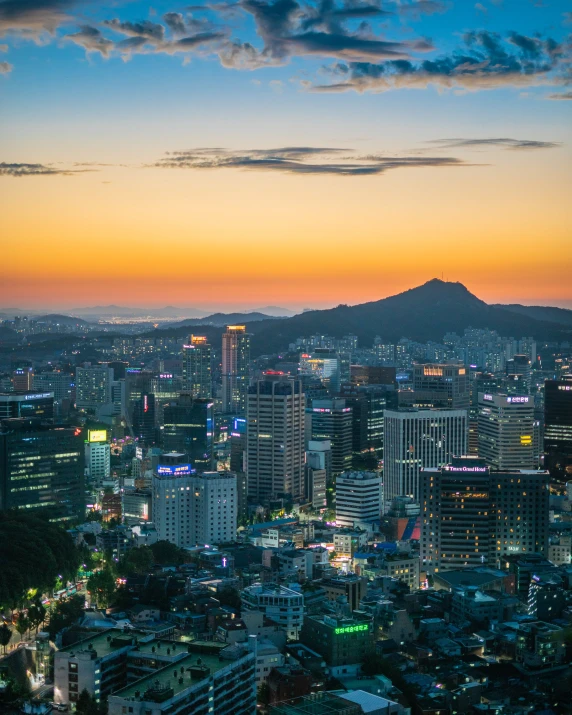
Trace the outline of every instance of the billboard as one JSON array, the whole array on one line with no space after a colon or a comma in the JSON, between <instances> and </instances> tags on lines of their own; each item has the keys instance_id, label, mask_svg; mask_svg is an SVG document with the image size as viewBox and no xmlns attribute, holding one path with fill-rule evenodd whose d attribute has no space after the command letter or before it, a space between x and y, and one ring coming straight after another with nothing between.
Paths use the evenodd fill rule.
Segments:
<instances>
[{"instance_id":1,"label":"billboard","mask_svg":"<svg viewBox=\"0 0 572 715\"><path fill-rule=\"evenodd\" d=\"M107 430L88 430L88 442L92 443L95 442L107 442Z\"/></svg>"},{"instance_id":2,"label":"billboard","mask_svg":"<svg viewBox=\"0 0 572 715\"><path fill-rule=\"evenodd\" d=\"M157 475L171 476L186 475L191 474L191 464L178 464L176 465L159 465L157 468Z\"/></svg>"}]
</instances>

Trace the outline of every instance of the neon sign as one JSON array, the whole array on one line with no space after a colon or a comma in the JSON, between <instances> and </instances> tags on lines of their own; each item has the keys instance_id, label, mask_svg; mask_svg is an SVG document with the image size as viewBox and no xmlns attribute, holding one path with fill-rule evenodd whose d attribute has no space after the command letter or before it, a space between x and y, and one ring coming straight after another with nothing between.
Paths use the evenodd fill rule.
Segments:
<instances>
[{"instance_id":1,"label":"neon sign","mask_svg":"<svg viewBox=\"0 0 572 715\"><path fill-rule=\"evenodd\" d=\"M527 396L517 396L513 397L507 397L506 399L507 403L528 403L529 401L529 397Z\"/></svg>"},{"instance_id":2,"label":"neon sign","mask_svg":"<svg viewBox=\"0 0 572 715\"><path fill-rule=\"evenodd\" d=\"M360 625L341 627L335 629L335 634L338 635L348 633L367 631L369 630L369 624L358 624Z\"/></svg>"},{"instance_id":3,"label":"neon sign","mask_svg":"<svg viewBox=\"0 0 572 715\"><path fill-rule=\"evenodd\" d=\"M157 474L160 475L174 476L183 475L187 475L191 473L191 464L181 464L172 466L166 465L162 465L157 467Z\"/></svg>"}]
</instances>

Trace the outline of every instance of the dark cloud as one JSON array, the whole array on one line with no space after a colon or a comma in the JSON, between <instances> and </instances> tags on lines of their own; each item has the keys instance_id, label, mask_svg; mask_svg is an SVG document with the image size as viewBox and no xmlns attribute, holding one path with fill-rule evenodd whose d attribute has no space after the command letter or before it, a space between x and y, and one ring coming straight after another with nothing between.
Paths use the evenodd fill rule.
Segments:
<instances>
[{"instance_id":1,"label":"dark cloud","mask_svg":"<svg viewBox=\"0 0 572 715\"><path fill-rule=\"evenodd\" d=\"M108 57L111 51L115 46L114 42L104 37L99 29L88 25L84 25L80 27L79 31L66 36L66 39L84 48L88 53L93 52L99 52L103 57Z\"/></svg>"},{"instance_id":2,"label":"dark cloud","mask_svg":"<svg viewBox=\"0 0 572 715\"><path fill-rule=\"evenodd\" d=\"M169 12L163 15L163 19L171 31L175 34L185 34L187 30L183 16L181 13Z\"/></svg>"},{"instance_id":3,"label":"dark cloud","mask_svg":"<svg viewBox=\"0 0 572 715\"><path fill-rule=\"evenodd\" d=\"M163 25L149 21L131 22L123 22L117 19L105 20L104 24L118 32L129 36L144 37L157 42L163 41L165 33L165 29Z\"/></svg>"},{"instance_id":4,"label":"dark cloud","mask_svg":"<svg viewBox=\"0 0 572 715\"><path fill-rule=\"evenodd\" d=\"M554 100L572 100L572 91L569 91L571 92L550 94L547 99Z\"/></svg>"},{"instance_id":5,"label":"dark cloud","mask_svg":"<svg viewBox=\"0 0 572 715\"><path fill-rule=\"evenodd\" d=\"M337 63L326 70L335 80L328 84L312 85L308 88L312 91L332 92L349 91L384 91L397 88L425 88L430 85L446 88L455 88L469 90L492 89L504 86L535 86L563 81L558 75L566 72L566 62L572 55L570 47L564 47L551 39L529 38L513 33L503 40L498 34L485 31L474 31L465 34L461 48L449 55L419 62L404 59L375 63L363 62Z\"/></svg>"},{"instance_id":6,"label":"dark cloud","mask_svg":"<svg viewBox=\"0 0 572 715\"><path fill-rule=\"evenodd\" d=\"M42 32L54 33L56 29L67 17L67 13L73 6L77 4L77 0L0 0L0 34L9 31L17 31L27 34L36 35Z\"/></svg>"},{"instance_id":7,"label":"dark cloud","mask_svg":"<svg viewBox=\"0 0 572 715\"><path fill-rule=\"evenodd\" d=\"M36 176L71 175L77 173L83 173L86 171L92 171L87 169L81 170L60 169L50 165L35 163L10 163L0 162L0 175L13 177Z\"/></svg>"},{"instance_id":8,"label":"dark cloud","mask_svg":"<svg viewBox=\"0 0 572 715\"><path fill-rule=\"evenodd\" d=\"M456 138L454 139L447 139L435 140L429 143L438 144L441 148L482 147L490 146L497 147L501 147L512 150L521 150L546 149L559 147L560 143L534 140L525 140L509 138L482 138L478 139Z\"/></svg>"},{"instance_id":9,"label":"dark cloud","mask_svg":"<svg viewBox=\"0 0 572 715\"><path fill-rule=\"evenodd\" d=\"M0 74L8 74L12 71L13 67L9 62L4 61L0 61Z\"/></svg>"},{"instance_id":10,"label":"dark cloud","mask_svg":"<svg viewBox=\"0 0 572 715\"><path fill-rule=\"evenodd\" d=\"M151 166L156 168L203 169L243 169L284 173L324 175L357 176L378 175L392 169L410 167L456 167L465 165L462 160L452 157L399 157L346 155L349 150L338 148L306 147L287 147L278 149L234 151L219 149L198 149L190 151L170 153Z\"/></svg>"}]
</instances>

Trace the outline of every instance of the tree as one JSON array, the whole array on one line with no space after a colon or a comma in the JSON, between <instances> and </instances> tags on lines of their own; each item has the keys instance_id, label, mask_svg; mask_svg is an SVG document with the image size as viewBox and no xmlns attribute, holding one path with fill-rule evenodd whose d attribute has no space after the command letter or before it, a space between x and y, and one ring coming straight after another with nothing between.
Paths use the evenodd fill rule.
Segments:
<instances>
[{"instance_id":1,"label":"tree","mask_svg":"<svg viewBox=\"0 0 572 715\"><path fill-rule=\"evenodd\" d=\"M4 623L0 627L0 644L3 648L5 654L6 653L6 649L12 637L13 631L6 625L8 624Z\"/></svg>"},{"instance_id":2,"label":"tree","mask_svg":"<svg viewBox=\"0 0 572 715\"><path fill-rule=\"evenodd\" d=\"M88 579L87 586L87 590L95 600L98 607L103 608L108 605L114 594L116 587L115 578L110 568L106 568L94 574Z\"/></svg>"},{"instance_id":3,"label":"tree","mask_svg":"<svg viewBox=\"0 0 572 715\"><path fill-rule=\"evenodd\" d=\"M28 610L28 616L31 626L36 628L36 634L40 625L44 622L46 615L46 609L45 607L39 598L36 598Z\"/></svg>"},{"instance_id":4,"label":"tree","mask_svg":"<svg viewBox=\"0 0 572 715\"><path fill-rule=\"evenodd\" d=\"M136 574L145 574L150 572L155 559L152 551L149 546L142 546L140 547L131 549L127 553L121 560L118 566L118 572L123 575Z\"/></svg>"},{"instance_id":5,"label":"tree","mask_svg":"<svg viewBox=\"0 0 572 715\"><path fill-rule=\"evenodd\" d=\"M76 705L76 715L102 715L106 710L106 708L98 703L93 696L91 696L87 690L83 689L79 695Z\"/></svg>"},{"instance_id":6,"label":"tree","mask_svg":"<svg viewBox=\"0 0 572 715\"><path fill-rule=\"evenodd\" d=\"M24 611L20 611L17 616L16 629L22 638L23 639L24 634L28 632L30 628L31 624L29 619Z\"/></svg>"},{"instance_id":7,"label":"tree","mask_svg":"<svg viewBox=\"0 0 572 715\"><path fill-rule=\"evenodd\" d=\"M269 686L264 680L259 687L257 693L257 702L264 706L269 706L271 697L271 692Z\"/></svg>"},{"instance_id":8,"label":"tree","mask_svg":"<svg viewBox=\"0 0 572 715\"><path fill-rule=\"evenodd\" d=\"M73 625L79 618L83 616L83 609L85 600L83 596L76 595L64 601L57 603L51 614L48 629L52 641L58 632Z\"/></svg>"},{"instance_id":9,"label":"tree","mask_svg":"<svg viewBox=\"0 0 572 715\"><path fill-rule=\"evenodd\" d=\"M185 556L184 551L179 547L166 540L160 540L148 547L151 549L155 562L162 565L178 565L184 562Z\"/></svg>"},{"instance_id":10,"label":"tree","mask_svg":"<svg viewBox=\"0 0 572 715\"><path fill-rule=\"evenodd\" d=\"M240 593L237 589L230 586L227 586L218 591L216 596L222 606L229 606L240 613L241 605L241 600Z\"/></svg>"}]
</instances>

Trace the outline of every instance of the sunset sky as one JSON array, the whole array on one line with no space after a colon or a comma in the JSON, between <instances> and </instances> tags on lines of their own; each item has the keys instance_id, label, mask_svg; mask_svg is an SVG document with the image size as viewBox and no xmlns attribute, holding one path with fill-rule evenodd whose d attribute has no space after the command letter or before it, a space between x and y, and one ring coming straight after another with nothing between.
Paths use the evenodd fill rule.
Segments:
<instances>
[{"instance_id":1,"label":"sunset sky","mask_svg":"<svg viewBox=\"0 0 572 715\"><path fill-rule=\"evenodd\" d=\"M372 0L236 0L189 5L158 1L0 0L0 307L59 308L109 304L153 306L173 305L231 309L262 306L317 307L379 299L437 277L461 282L485 301L572 306L572 7L568 0Z\"/></svg>"}]
</instances>

